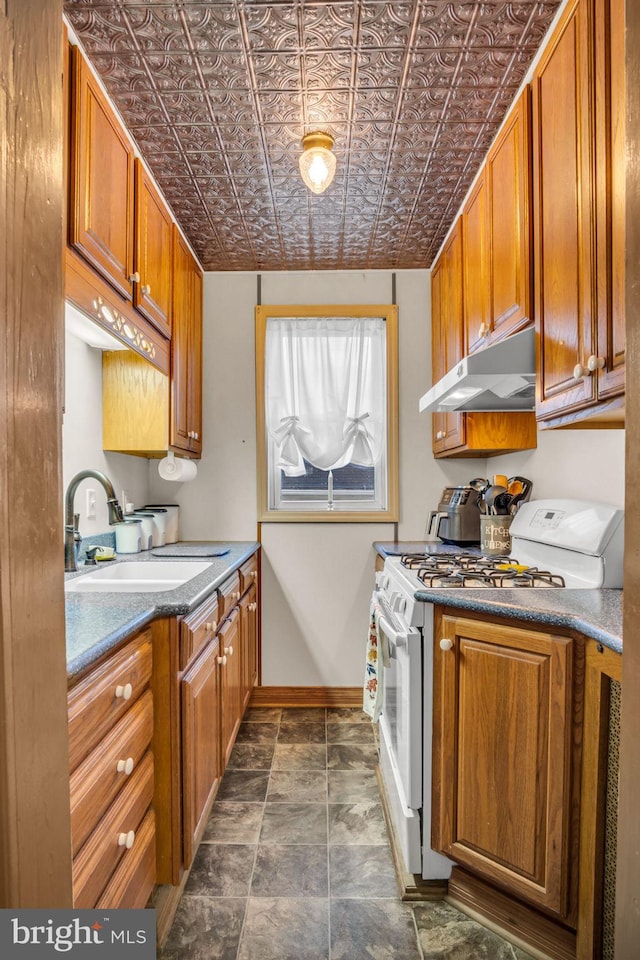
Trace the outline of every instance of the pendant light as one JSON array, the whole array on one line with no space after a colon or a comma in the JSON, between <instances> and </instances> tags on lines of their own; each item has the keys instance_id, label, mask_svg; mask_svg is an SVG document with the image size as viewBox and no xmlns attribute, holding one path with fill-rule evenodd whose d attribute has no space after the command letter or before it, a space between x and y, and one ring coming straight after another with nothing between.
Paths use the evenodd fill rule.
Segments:
<instances>
[{"instance_id":1,"label":"pendant light","mask_svg":"<svg viewBox=\"0 0 640 960\"><path fill-rule=\"evenodd\" d=\"M300 172L304 182L310 190L316 194L322 194L332 182L336 167L336 158L332 151L334 140L328 133L316 132L305 135L302 140L303 151L299 159Z\"/></svg>"}]
</instances>

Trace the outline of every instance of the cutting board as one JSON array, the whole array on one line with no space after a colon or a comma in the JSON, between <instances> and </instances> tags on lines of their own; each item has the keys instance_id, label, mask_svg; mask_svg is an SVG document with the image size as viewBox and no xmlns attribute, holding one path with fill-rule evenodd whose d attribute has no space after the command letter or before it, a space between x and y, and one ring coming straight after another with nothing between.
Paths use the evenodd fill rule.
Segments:
<instances>
[{"instance_id":1,"label":"cutting board","mask_svg":"<svg viewBox=\"0 0 640 960\"><path fill-rule=\"evenodd\" d=\"M157 557L190 558L216 557L226 555L230 549L229 545L222 544L218 545L210 544L173 544L151 549L151 555Z\"/></svg>"}]
</instances>

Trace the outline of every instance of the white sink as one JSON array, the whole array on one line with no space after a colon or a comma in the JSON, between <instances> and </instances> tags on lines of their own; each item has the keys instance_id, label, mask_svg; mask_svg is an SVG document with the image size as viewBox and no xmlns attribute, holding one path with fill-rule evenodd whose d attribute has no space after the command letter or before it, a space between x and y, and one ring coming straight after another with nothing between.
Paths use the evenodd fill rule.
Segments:
<instances>
[{"instance_id":1,"label":"white sink","mask_svg":"<svg viewBox=\"0 0 640 960\"><path fill-rule=\"evenodd\" d=\"M65 592L156 592L175 589L207 570L212 564L208 562L185 560L177 561L127 561L103 567L65 583Z\"/></svg>"}]
</instances>

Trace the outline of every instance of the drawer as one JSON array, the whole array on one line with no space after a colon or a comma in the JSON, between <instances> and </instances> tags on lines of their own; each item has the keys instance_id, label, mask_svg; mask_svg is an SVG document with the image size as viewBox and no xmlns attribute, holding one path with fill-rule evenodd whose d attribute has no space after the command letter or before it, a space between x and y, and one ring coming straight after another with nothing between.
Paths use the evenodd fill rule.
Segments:
<instances>
[{"instance_id":1,"label":"drawer","mask_svg":"<svg viewBox=\"0 0 640 960\"><path fill-rule=\"evenodd\" d=\"M180 670L184 670L216 632L220 621L218 595L215 591L213 596L200 605L192 614L182 620L180 626Z\"/></svg>"},{"instance_id":2,"label":"drawer","mask_svg":"<svg viewBox=\"0 0 640 960\"><path fill-rule=\"evenodd\" d=\"M219 607L218 609L220 622L229 615L230 611L235 607L240 598L240 577L237 570L233 575L226 580L218 590L218 597Z\"/></svg>"},{"instance_id":3,"label":"drawer","mask_svg":"<svg viewBox=\"0 0 640 960\"><path fill-rule=\"evenodd\" d=\"M151 691L147 690L124 715L113 729L75 770L71 777L71 815L73 856L75 856L139 763L150 744L153 732L153 703Z\"/></svg>"},{"instance_id":4,"label":"drawer","mask_svg":"<svg viewBox=\"0 0 640 960\"><path fill-rule=\"evenodd\" d=\"M135 835L153 800L153 758L151 752L147 752L139 766L96 827L73 862L73 884L74 908L93 908L109 883L118 864L129 850L135 848ZM129 848L122 842L130 831L134 832L133 845Z\"/></svg>"},{"instance_id":5,"label":"drawer","mask_svg":"<svg viewBox=\"0 0 640 960\"><path fill-rule=\"evenodd\" d=\"M241 595L245 593L254 582L257 586L258 578L258 555L257 553L243 563L239 569Z\"/></svg>"},{"instance_id":6,"label":"drawer","mask_svg":"<svg viewBox=\"0 0 640 960\"><path fill-rule=\"evenodd\" d=\"M70 770L74 769L91 751L141 694L150 682L152 663L151 631L146 631L85 677L69 692L68 699Z\"/></svg>"},{"instance_id":7,"label":"drawer","mask_svg":"<svg viewBox=\"0 0 640 960\"><path fill-rule=\"evenodd\" d=\"M149 810L137 832L134 844L124 855L106 888L96 904L97 909L111 909L124 908L129 909L144 908L148 901L155 885L156 867L155 832L155 818L153 810Z\"/></svg>"}]
</instances>

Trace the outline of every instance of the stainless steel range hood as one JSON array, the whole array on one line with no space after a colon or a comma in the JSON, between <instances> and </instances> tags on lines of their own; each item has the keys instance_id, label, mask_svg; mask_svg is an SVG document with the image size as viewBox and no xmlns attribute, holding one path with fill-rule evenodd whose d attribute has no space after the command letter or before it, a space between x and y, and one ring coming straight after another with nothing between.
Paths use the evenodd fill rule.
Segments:
<instances>
[{"instance_id":1,"label":"stainless steel range hood","mask_svg":"<svg viewBox=\"0 0 640 960\"><path fill-rule=\"evenodd\" d=\"M529 328L464 358L424 395L419 402L420 412L489 411L532 411L535 407L535 333L533 328Z\"/></svg>"}]
</instances>

